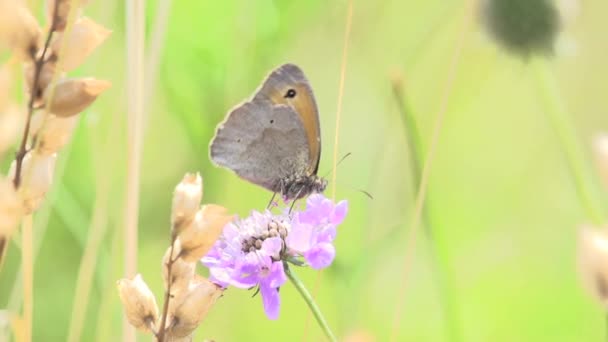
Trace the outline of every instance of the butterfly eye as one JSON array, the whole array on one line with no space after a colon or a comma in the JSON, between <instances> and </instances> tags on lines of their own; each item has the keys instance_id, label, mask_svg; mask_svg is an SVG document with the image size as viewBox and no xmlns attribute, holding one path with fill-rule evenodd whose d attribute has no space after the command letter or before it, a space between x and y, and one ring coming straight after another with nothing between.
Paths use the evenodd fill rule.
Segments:
<instances>
[{"instance_id":1,"label":"butterfly eye","mask_svg":"<svg viewBox=\"0 0 608 342\"><path fill-rule=\"evenodd\" d=\"M296 95L297 94L295 89L288 89L288 90L285 95L284 97L287 98L294 98Z\"/></svg>"}]
</instances>

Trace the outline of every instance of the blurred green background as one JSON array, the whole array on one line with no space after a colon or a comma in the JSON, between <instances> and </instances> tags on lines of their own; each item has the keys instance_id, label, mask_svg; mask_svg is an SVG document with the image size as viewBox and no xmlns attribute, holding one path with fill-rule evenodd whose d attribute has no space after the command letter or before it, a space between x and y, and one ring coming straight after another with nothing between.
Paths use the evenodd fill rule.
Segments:
<instances>
[{"instance_id":1,"label":"blurred green background","mask_svg":"<svg viewBox=\"0 0 608 342\"><path fill-rule=\"evenodd\" d=\"M458 328L461 341L600 341L605 333L603 310L581 289L575 264L577 227L586 221L556 135L544 114L536 80L524 58L511 57L491 42L476 17L466 34L430 178L428 202L438 252L448 267L448 293L454 305L451 325ZM160 299L162 293L161 258L168 244L171 194L185 172L200 171L204 179L204 202L220 204L241 215L264 208L271 194L210 163L207 148L216 126L230 108L249 96L272 68L289 61L302 66L314 88L320 111L323 146L320 175L331 171L339 81L347 6L347 1L172 1L167 27L155 34L158 1L147 2L147 47L153 47L146 54L147 93L139 223L138 270ZM403 276L404 249L413 211L414 189L405 131L391 88L391 75L402 74L404 85L403 95L420 127L423 143L428 144L444 90L466 8L465 1L355 1L340 129L339 155L353 153L337 169L336 199L348 199L351 212L337 234L337 260L323 275L317 298L334 331L342 338L355 331L365 331L379 341L388 340ZM60 156L55 183L42 210L35 215L35 235L41 246L35 265L34 340L58 341L67 339L78 266L95 217L97 229L103 229L104 243L96 264L82 341L107 341L120 339L122 314L115 283L122 275L122 249L126 153L126 50L124 1L91 1L84 13L114 31L106 43L74 74L112 80L113 86L83 116L70 145ZM608 3L600 0L581 1L576 19L565 27L551 65L588 159L593 135L608 128L606 17ZM231 289L220 299L196 333L196 340L207 338L219 341L280 341L301 339L307 326L306 340L319 341L324 337L313 321L305 325L309 310L290 283L281 288L281 317L275 322L265 318L260 298L245 290ZM397 339L401 341L448 341L429 245L424 234L419 234L413 265L410 269ZM13 243L0 276L0 307L15 308L22 296L15 285L20 263L19 247ZM313 289L317 272L303 268L298 275ZM608 197L594 175L592 181L605 204ZM363 189L374 195L372 201L356 189ZM151 339L140 333L139 340Z\"/></svg>"}]
</instances>

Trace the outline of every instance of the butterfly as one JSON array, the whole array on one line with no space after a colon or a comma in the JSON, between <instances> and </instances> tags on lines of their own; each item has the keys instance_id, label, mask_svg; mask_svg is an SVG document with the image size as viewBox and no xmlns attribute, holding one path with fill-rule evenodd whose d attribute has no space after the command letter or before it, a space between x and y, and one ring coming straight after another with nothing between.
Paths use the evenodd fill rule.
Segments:
<instances>
[{"instance_id":1,"label":"butterfly","mask_svg":"<svg viewBox=\"0 0 608 342\"><path fill-rule=\"evenodd\" d=\"M294 64L284 64L273 70L254 94L251 99L237 106L230 111L223 122L219 124L210 145L210 158L216 165L230 169L243 179L279 194L287 201L300 199L312 193L323 192L327 185L327 181L317 175L321 151L321 142L318 110L312 89L302 70Z\"/></svg>"}]
</instances>

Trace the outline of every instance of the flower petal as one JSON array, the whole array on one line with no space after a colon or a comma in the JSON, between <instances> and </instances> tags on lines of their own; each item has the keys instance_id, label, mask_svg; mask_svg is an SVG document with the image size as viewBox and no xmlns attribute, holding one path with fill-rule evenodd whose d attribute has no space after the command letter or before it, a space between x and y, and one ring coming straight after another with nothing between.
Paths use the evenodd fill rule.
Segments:
<instances>
[{"instance_id":1,"label":"flower petal","mask_svg":"<svg viewBox=\"0 0 608 342\"><path fill-rule=\"evenodd\" d=\"M294 224L286 240L287 246L291 249L296 251L302 253L309 249L311 245L312 241L313 227L307 224Z\"/></svg>"},{"instance_id":2,"label":"flower petal","mask_svg":"<svg viewBox=\"0 0 608 342\"><path fill-rule=\"evenodd\" d=\"M313 269L320 269L324 268L328 266L333 262L335 255L335 250L334 246L330 243L320 243L313 247L305 253L304 252L304 257L309 264Z\"/></svg>"},{"instance_id":3,"label":"flower petal","mask_svg":"<svg viewBox=\"0 0 608 342\"><path fill-rule=\"evenodd\" d=\"M330 219L330 223L334 224L335 225L341 224L345 217L347 213L348 209L348 202L344 200L342 201L341 201L335 206Z\"/></svg>"},{"instance_id":4,"label":"flower petal","mask_svg":"<svg viewBox=\"0 0 608 342\"><path fill-rule=\"evenodd\" d=\"M273 288L277 288L284 284L287 280L283 265L281 261L276 261L271 265L270 271L268 275L263 281Z\"/></svg>"},{"instance_id":5,"label":"flower petal","mask_svg":"<svg viewBox=\"0 0 608 342\"><path fill-rule=\"evenodd\" d=\"M265 255L270 256L279 256L281 250L283 246L283 243L281 238L277 237L273 237L267 239L263 241L261 249Z\"/></svg>"},{"instance_id":6,"label":"flower petal","mask_svg":"<svg viewBox=\"0 0 608 342\"><path fill-rule=\"evenodd\" d=\"M279 294L278 289L270 287L267 283L263 282L260 285L260 292L262 296L263 304L265 313L269 319L274 320L278 319L280 308L280 298Z\"/></svg>"}]
</instances>

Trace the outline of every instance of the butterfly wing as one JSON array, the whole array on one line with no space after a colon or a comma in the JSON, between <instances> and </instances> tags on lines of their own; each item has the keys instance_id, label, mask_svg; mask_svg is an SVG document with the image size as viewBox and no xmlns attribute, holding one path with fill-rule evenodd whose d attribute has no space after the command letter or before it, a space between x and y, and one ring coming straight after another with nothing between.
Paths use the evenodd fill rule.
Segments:
<instances>
[{"instance_id":1,"label":"butterfly wing","mask_svg":"<svg viewBox=\"0 0 608 342\"><path fill-rule=\"evenodd\" d=\"M306 169L308 175L316 174L319 164L321 149L321 140L318 109L312 89L302 70L297 66L293 64L285 64L273 70L254 97L253 101L267 101L273 104L282 104L290 106L298 115L305 129L309 150L309 163Z\"/></svg>"},{"instance_id":2,"label":"butterfly wing","mask_svg":"<svg viewBox=\"0 0 608 342\"><path fill-rule=\"evenodd\" d=\"M291 175L302 173L310 163L309 156L309 148L306 133L299 115L290 107L286 105L273 105L266 101L253 101L245 103L231 111L224 122L219 125L215 136L211 143L210 150L211 159L218 165L231 169L239 176L251 182L274 192L281 192L281 181Z\"/></svg>"}]
</instances>

